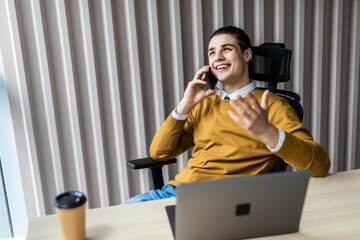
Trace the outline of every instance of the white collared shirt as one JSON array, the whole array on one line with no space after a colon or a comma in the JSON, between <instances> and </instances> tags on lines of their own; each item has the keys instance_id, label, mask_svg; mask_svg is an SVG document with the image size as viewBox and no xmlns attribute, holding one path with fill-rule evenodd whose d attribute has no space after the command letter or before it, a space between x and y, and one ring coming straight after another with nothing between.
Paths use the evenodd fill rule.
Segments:
<instances>
[{"instance_id":1,"label":"white collared shirt","mask_svg":"<svg viewBox=\"0 0 360 240\"><path fill-rule=\"evenodd\" d=\"M236 98L236 96L241 95L239 96L244 97L246 96L246 92L248 91L252 93L255 91L256 87L254 82L251 82L251 83L242 88L237 90L230 94L226 93L221 87L220 94L222 100L227 96L229 96L230 100L235 100Z\"/></svg>"},{"instance_id":2,"label":"white collared shirt","mask_svg":"<svg viewBox=\"0 0 360 240\"><path fill-rule=\"evenodd\" d=\"M246 92L248 91L252 93L255 91L256 87L254 82L252 80L251 83L242 88L237 90L230 94L228 94L221 88L220 92L221 100L225 100L224 99L227 95L230 99L231 100L235 100L236 98L236 96L241 95L239 96L244 97L246 96ZM277 152L282 146L285 140L285 133L283 130L279 129L278 128L279 135L279 139L277 144L275 148L271 148L267 145L266 145L268 149L272 152ZM172 113L172 115L175 119L180 120L186 120L188 116L189 115L180 115L176 113L175 108Z\"/></svg>"}]
</instances>

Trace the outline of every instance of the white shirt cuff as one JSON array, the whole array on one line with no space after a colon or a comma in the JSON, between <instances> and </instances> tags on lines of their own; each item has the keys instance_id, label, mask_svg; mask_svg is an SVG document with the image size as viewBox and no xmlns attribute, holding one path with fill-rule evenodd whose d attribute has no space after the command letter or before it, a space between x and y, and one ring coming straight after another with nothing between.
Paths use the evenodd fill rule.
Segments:
<instances>
[{"instance_id":1,"label":"white shirt cuff","mask_svg":"<svg viewBox=\"0 0 360 240\"><path fill-rule=\"evenodd\" d=\"M270 148L267 144L267 148L272 152L277 152L282 146L284 142L285 138L285 132L283 130L279 129L278 128L279 134L279 139L276 147L274 148Z\"/></svg>"},{"instance_id":2,"label":"white shirt cuff","mask_svg":"<svg viewBox=\"0 0 360 240\"><path fill-rule=\"evenodd\" d=\"M172 112L172 116L176 119L179 120L186 120L188 116L188 114L184 115L180 115L176 113L176 109L175 108Z\"/></svg>"}]
</instances>

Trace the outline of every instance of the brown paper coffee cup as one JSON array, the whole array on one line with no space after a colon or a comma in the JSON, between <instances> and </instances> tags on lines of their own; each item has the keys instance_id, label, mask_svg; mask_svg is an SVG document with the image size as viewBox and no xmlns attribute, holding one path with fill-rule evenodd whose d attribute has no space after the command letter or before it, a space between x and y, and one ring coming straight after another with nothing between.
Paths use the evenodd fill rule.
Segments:
<instances>
[{"instance_id":1,"label":"brown paper coffee cup","mask_svg":"<svg viewBox=\"0 0 360 240\"><path fill-rule=\"evenodd\" d=\"M63 240L85 240L86 235L85 230L85 207L86 197L83 193L76 191L69 191L71 192L66 192L57 196L54 201L54 205L57 213L62 234Z\"/></svg>"}]
</instances>

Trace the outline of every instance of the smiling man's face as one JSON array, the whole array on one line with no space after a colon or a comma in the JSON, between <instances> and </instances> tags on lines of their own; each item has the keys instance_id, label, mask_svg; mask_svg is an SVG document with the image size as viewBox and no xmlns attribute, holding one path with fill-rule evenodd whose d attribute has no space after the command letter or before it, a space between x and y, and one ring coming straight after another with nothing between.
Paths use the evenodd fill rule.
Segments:
<instances>
[{"instance_id":1,"label":"smiling man's face","mask_svg":"<svg viewBox=\"0 0 360 240\"><path fill-rule=\"evenodd\" d=\"M252 59L251 50L252 49L248 49L243 52L237 42L237 39L231 35L227 34L222 34L214 36L210 41L208 51L209 64L214 74L223 84L223 86L231 86L231 89L246 86L250 81L248 72L247 63Z\"/></svg>"}]
</instances>

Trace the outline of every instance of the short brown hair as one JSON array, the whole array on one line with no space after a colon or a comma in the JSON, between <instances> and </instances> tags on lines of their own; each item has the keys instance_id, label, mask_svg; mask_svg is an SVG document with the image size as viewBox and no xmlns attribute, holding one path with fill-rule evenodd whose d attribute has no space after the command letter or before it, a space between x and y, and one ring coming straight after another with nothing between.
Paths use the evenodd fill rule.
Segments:
<instances>
[{"instance_id":1,"label":"short brown hair","mask_svg":"<svg viewBox=\"0 0 360 240\"><path fill-rule=\"evenodd\" d=\"M239 45L242 51L244 51L249 48L251 48L251 42L249 37L245 32L245 31L241 29L234 26L225 26L227 27L222 27L218 29L211 35L210 40L215 36L222 34L227 34L231 35L236 38Z\"/></svg>"}]
</instances>

